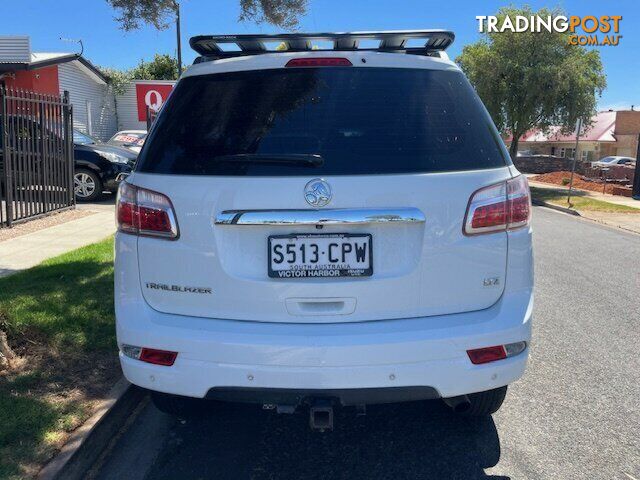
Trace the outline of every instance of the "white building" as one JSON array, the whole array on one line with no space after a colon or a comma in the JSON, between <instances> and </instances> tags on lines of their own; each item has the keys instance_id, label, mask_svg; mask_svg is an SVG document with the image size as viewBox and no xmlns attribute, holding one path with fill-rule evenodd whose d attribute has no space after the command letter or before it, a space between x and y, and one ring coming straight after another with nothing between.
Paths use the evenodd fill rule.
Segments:
<instances>
[{"instance_id":1,"label":"white building","mask_svg":"<svg viewBox=\"0 0 640 480\"><path fill-rule=\"evenodd\" d=\"M175 81L159 81L137 80L128 86L124 94L115 96L108 84L108 79L90 62L79 54L73 53L43 52L31 52L29 36L0 36L0 86L48 94L61 94L68 90L73 108L74 128L102 140L107 140L117 131L127 129L146 129L146 105L157 110L162 106L174 85Z\"/></svg>"}]
</instances>

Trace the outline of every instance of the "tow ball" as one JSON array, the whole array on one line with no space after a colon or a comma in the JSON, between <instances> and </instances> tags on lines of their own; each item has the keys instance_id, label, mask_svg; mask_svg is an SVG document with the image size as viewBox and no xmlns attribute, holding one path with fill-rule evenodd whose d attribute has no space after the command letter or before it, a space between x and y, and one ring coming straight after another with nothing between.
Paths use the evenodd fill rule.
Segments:
<instances>
[{"instance_id":1,"label":"tow ball","mask_svg":"<svg viewBox=\"0 0 640 480\"><path fill-rule=\"evenodd\" d=\"M328 430L333 430L334 416L334 412L332 402L328 399L314 399L311 404L309 410L309 422L311 430L318 430L321 432Z\"/></svg>"}]
</instances>

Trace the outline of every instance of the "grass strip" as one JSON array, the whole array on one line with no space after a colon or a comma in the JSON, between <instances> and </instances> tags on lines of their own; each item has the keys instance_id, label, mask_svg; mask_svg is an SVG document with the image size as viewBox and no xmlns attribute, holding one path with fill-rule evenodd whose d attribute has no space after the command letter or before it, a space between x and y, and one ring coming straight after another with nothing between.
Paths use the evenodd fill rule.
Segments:
<instances>
[{"instance_id":1,"label":"grass strip","mask_svg":"<svg viewBox=\"0 0 640 480\"><path fill-rule=\"evenodd\" d=\"M81 248L48 260L35 267L0 279L0 327L7 335L11 347L18 356L11 369L0 373L0 479L19 479L33 477L42 465L63 445L67 435L91 415L93 403L99 401L121 375L117 362L113 305L113 237L104 241Z\"/></svg>"}]
</instances>

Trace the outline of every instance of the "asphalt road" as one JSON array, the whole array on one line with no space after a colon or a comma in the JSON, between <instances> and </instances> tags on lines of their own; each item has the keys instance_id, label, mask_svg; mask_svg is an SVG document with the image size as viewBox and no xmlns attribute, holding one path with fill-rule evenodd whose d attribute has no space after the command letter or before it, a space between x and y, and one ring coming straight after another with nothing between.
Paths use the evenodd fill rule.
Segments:
<instances>
[{"instance_id":1,"label":"asphalt road","mask_svg":"<svg viewBox=\"0 0 640 480\"><path fill-rule=\"evenodd\" d=\"M538 207L534 213L536 272L536 304L533 348L527 375L510 388L504 407L491 418L471 420L455 416L438 401L370 407L365 417L357 417L351 412L339 413L333 433L310 432L305 415L278 415L249 406L230 405L197 421L180 422L170 419L148 404L119 441L97 476L101 479L326 479L448 479L640 479L640 237Z\"/></svg>"}]
</instances>

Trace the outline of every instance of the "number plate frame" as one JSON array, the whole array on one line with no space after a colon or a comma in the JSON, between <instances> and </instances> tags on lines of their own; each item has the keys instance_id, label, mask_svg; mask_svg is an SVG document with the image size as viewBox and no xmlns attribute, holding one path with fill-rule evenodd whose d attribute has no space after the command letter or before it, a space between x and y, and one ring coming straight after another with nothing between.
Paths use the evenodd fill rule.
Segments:
<instances>
[{"instance_id":1,"label":"number plate frame","mask_svg":"<svg viewBox=\"0 0 640 480\"><path fill-rule=\"evenodd\" d=\"M345 277L352 278L369 277L373 275L373 261L372 234L364 233L338 233L316 234L305 234L293 233L284 235L270 235L267 239L268 261L268 274L269 278L286 279L325 278L334 278ZM354 237L366 238L368 243L369 269L340 269L338 275L327 276L319 275L309 275L282 277L277 273L283 270L272 270L272 239L316 238L333 238L342 239ZM311 270L314 271L319 271L324 269ZM358 271L356 274L354 270Z\"/></svg>"}]
</instances>

